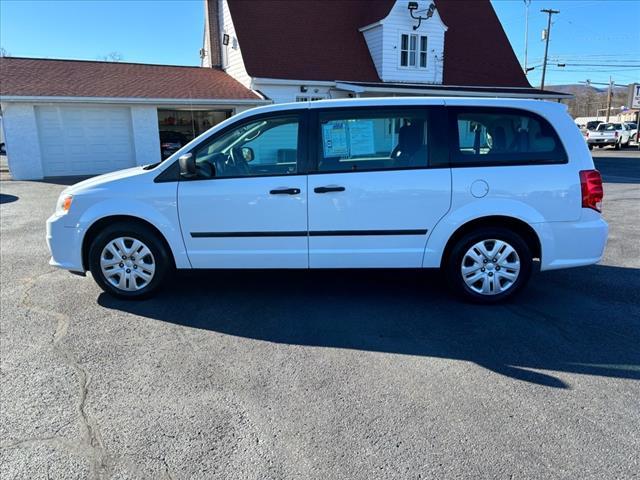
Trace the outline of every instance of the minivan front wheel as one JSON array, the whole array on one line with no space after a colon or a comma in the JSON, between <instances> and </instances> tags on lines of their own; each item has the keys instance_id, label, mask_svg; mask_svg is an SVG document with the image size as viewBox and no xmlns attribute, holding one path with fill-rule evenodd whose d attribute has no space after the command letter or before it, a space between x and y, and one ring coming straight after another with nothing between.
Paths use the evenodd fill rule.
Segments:
<instances>
[{"instance_id":1,"label":"minivan front wheel","mask_svg":"<svg viewBox=\"0 0 640 480\"><path fill-rule=\"evenodd\" d=\"M162 242L149 229L135 223L124 222L115 224L106 228L98 234L92 243L89 252L89 266L93 277L103 290L117 297L130 299L145 298L151 295L161 284L169 268L169 256Z\"/></svg>"},{"instance_id":2,"label":"minivan front wheel","mask_svg":"<svg viewBox=\"0 0 640 480\"><path fill-rule=\"evenodd\" d=\"M484 228L467 234L460 238L453 247L445 268L448 282L455 292L468 300L480 303L495 303L507 299L519 291L527 282L531 274L532 266L532 254L527 244L518 234L507 229L497 228Z\"/></svg>"}]
</instances>

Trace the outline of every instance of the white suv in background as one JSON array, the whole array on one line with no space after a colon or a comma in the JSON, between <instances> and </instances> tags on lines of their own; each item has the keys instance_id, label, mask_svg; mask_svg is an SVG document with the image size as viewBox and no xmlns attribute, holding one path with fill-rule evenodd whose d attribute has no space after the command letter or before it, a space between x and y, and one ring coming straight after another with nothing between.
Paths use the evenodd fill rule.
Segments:
<instances>
[{"instance_id":1,"label":"white suv in background","mask_svg":"<svg viewBox=\"0 0 640 480\"><path fill-rule=\"evenodd\" d=\"M604 251L608 228L600 213L603 194L601 179L584 142L562 104L529 100L424 98L377 98L274 105L250 110L226 120L183 147L164 162L103 175L69 187L60 196L55 214L47 221L47 239L52 255L51 264L82 274L88 269L102 289L118 297L141 298L154 292L173 269L442 268L452 289L469 300L488 303L509 298L526 284L537 258L542 271L597 263Z\"/></svg>"}]
</instances>

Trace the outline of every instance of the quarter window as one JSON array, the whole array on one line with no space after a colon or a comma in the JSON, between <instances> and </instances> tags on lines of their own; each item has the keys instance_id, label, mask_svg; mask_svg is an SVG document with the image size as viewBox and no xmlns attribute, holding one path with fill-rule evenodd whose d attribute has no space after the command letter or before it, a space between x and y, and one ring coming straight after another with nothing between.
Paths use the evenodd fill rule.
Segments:
<instances>
[{"instance_id":1,"label":"quarter window","mask_svg":"<svg viewBox=\"0 0 640 480\"><path fill-rule=\"evenodd\" d=\"M555 131L547 121L536 115L525 112L516 112L511 110L489 109L458 109L455 115L457 129L458 145L452 163L459 166L481 164L492 164L501 165L529 163L567 163L566 154Z\"/></svg>"},{"instance_id":2,"label":"quarter window","mask_svg":"<svg viewBox=\"0 0 640 480\"><path fill-rule=\"evenodd\" d=\"M423 111L410 110L404 111L332 112L319 113L321 143L319 147L319 155L318 170L323 172L334 171L359 171L426 167L428 163L428 140L427 117Z\"/></svg>"},{"instance_id":3,"label":"quarter window","mask_svg":"<svg viewBox=\"0 0 640 480\"><path fill-rule=\"evenodd\" d=\"M401 34L400 63L401 67L410 67L427 68L427 51L428 41L427 36L412 34Z\"/></svg>"},{"instance_id":4,"label":"quarter window","mask_svg":"<svg viewBox=\"0 0 640 480\"><path fill-rule=\"evenodd\" d=\"M246 123L219 136L195 151L196 164L200 173L205 177L214 177L218 178L252 176L297 174L299 119L297 115L270 118L267 118Z\"/></svg>"}]
</instances>

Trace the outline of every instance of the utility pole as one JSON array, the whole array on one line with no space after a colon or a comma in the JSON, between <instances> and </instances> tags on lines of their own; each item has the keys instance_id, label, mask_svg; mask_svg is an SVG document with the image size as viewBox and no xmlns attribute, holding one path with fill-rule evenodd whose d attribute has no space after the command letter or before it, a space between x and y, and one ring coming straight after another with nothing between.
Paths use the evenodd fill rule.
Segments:
<instances>
[{"instance_id":1,"label":"utility pole","mask_svg":"<svg viewBox=\"0 0 640 480\"><path fill-rule=\"evenodd\" d=\"M529 6L532 0L524 0L525 6L525 32L524 55L524 71L526 76L528 73L527 67L528 57L528 26L529 10Z\"/></svg>"},{"instance_id":2,"label":"utility pole","mask_svg":"<svg viewBox=\"0 0 640 480\"><path fill-rule=\"evenodd\" d=\"M607 101L606 122L608 123L610 119L610 114L612 98L612 91L613 81L611 76L610 75L608 90Z\"/></svg>"},{"instance_id":3,"label":"utility pole","mask_svg":"<svg viewBox=\"0 0 640 480\"><path fill-rule=\"evenodd\" d=\"M548 14L548 25L546 31L546 40L544 57L543 68L541 83L541 90L544 90L546 72L548 53L549 42L550 38L551 20L552 15L560 13L559 10L546 9L542 9L541 12Z\"/></svg>"}]
</instances>

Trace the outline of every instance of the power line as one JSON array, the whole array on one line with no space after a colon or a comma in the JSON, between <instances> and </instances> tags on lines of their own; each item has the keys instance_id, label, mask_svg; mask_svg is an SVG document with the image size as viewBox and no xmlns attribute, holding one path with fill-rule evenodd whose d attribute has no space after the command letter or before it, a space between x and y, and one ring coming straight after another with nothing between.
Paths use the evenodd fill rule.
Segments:
<instances>
[{"instance_id":1,"label":"power line","mask_svg":"<svg viewBox=\"0 0 640 480\"><path fill-rule=\"evenodd\" d=\"M568 66L572 66L593 67L611 67L634 68L640 68L640 64L631 65L629 64L600 64L578 63L564 63Z\"/></svg>"}]
</instances>

